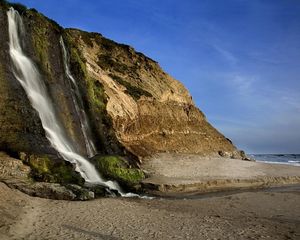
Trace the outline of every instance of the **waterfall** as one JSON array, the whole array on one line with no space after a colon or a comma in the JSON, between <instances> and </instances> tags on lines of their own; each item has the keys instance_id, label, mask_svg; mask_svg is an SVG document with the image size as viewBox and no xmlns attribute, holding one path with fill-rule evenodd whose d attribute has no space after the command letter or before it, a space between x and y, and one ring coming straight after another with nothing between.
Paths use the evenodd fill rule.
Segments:
<instances>
[{"instance_id":1,"label":"waterfall","mask_svg":"<svg viewBox=\"0 0 300 240\"><path fill-rule=\"evenodd\" d=\"M93 157L96 153L96 149L94 144L92 140L92 136L88 121L87 115L84 109L84 105L81 96L78 85L75 79L72 75L69 66L69 56L67 51L62 36L60 39L61 48L62 46L64 65L66 74L69 80L71 88L72 98L75 108L77 114L79 118L80 123L82 132L84 137L88 157Z\"/></svg>"},{"instance_id":2,"label":"waterfall","mask_svg":"<svg viewBox=\"0 0 300 240\"><path fill-rule=\"evenodd\" d=\"M76 165L76 171L78 171L88 184L96 184L104 186L109 189L117 191L123 196L128 196L131 194L124 194L118 184L112 181L104 181L95 168L88 160L75 151L76 149L68 138L60 122L55 113L55 109L50 97L46 89L46 87L37 69L31 60L24 53L20 41L24 36L25 31L22 19L18 12L12 8L7 11L9 30L9 51L11 59L13 63L13 71L14 75L24 89L30 101L32 106L38 113L47 138L53 147L61 156L65 160Z\"/></svg>"}]
</instances>

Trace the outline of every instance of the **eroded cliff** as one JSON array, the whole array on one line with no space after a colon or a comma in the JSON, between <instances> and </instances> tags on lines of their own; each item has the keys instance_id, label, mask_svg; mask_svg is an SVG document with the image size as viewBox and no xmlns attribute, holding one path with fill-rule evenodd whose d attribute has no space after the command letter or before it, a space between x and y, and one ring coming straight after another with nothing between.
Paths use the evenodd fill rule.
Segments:
<instances>
[{"instance_id":1,"label":"eroded cliff","mask_svg":"<svg viewBox=\"0 0 300 240\"><path fill-rule=\"evenodd\" d=\"M69 56L70 69L78 83L83 105L86 111L92 132L92 136L98 152L103 155L120 155L131 165L137 165L142 158L159 152L188 153L203 155L215 155L227 153L228 156L243 157L232 143L207 122L204 114L195 106L189 93L185 87L162 70L157 62L136 51L132 47L114 42L97 33L89 33L75 29L64 29L54 22L33 9L29 10L21 6L15 6L22 16L23 21L26 31L23 43L26 55L32 59L40 73L40 77L45 83L58 117L70 139L82 155L87 155L84 139L75 105L72 99L72 88L64 67L63 51L60 42L61 36L66 45ZM61 160L48 141L37 112L33 109L23 89L14 76L11 60L9 55L7 11L10 6L6 1L0 1L0 137L0 151L4 151L25 161L34 169L36 161L30 162L30 159L38 160L37 169L49 156L56 163ZM40 180L47 180L53 172L46 172L47 179L43 174ZM40 169L34 170L40 174ZM61 182L55 178L54 182Z\"/></svg>"},{"instance_id":2,"label":"eroded cliff","mask_svg":"<svg viewBox=\"0 0 300 240\"><path fill-rule=\"evenodd\" d=\"M136 51L132 47L117 43L104 37L99 34L89 33L74 29L67 29L66 32L69 39L78 52L81 59L86 80L103 87L106 100L106 111L112 121L112 128L118 140L131 152L138 156L146 156L158 152L196 153L205 155L216 154L220 152L232 152L237 151L233 144L208 123L203 113L195 106L189 93L185 87L162 70L157 62Z\"/></svg>"}]
</instances>

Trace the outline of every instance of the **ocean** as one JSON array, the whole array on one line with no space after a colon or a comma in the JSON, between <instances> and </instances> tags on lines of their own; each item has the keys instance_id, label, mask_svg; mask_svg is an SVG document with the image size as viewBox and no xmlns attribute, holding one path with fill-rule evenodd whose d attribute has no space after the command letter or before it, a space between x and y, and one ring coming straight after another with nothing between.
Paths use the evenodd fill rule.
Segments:
<instances>
[{"instance_id":1,"label":"ocean","mask_svg":"<svg viewBox=\"0 0 300 240\"><path fill-rule=\"evenodd\" d=\"M261 162L277 164L283 164L296 166L300 166L300 154L250 154L248 155L256 160L256 161Z\"/></svg>"}]
</instances>

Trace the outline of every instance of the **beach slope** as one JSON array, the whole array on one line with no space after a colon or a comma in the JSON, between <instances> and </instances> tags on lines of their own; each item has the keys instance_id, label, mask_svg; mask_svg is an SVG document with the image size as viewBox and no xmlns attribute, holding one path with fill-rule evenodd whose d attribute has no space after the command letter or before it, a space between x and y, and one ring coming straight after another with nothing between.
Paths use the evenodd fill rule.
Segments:
<instances>
[{"instance_id":1,"label":"beach slope","mask_svg":"<svg viewBox=\"0 0 300 240\"><path fill-rule=\"evenodd\" d=\"M231 190L250 188L257 188L300 183L300 167L275 164L271 164L235 159L216 157L202 157L198 155L184 154L177 154L161 153L153 156L144 160L142 167L147 173L149 177L143 181L143 185L150 193L164 195L168 195L184 193L198 193Z\"/></svg>"}]
</instances>

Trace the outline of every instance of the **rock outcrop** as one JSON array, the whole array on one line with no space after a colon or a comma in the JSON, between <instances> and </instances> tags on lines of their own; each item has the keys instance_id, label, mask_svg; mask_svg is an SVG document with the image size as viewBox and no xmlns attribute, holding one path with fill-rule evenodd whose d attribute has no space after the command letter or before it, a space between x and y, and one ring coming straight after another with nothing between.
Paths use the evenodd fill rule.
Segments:
<instances>
[{"instance_id":1,"label":"rock outcrop","mask_svg":"<svg viewBox=\"0 0 300 240\"><path fill-rule=\"evenodd\" d=\"M138 156L146 156L158 152L196 153L205 155L216 154L221 151L232 152L236 151L233 144L208 123L203 113L195 106L189 93L181 83L170 76L161 69L158 63L140 53L136 52L132 47L114 42L98 34L85 32L73 29L66 30L69 39L83 61L85 78L91 84L101 86L106 96L106 112L112 123L112 130L121 144L128 150Z\"/></svg>"},{"instance_id":2,"label":"rock outcrop","mask_svg":"<svg viewBox=\"0 0 300 240\"><path fill-rule=\"evenodd\" d=\"M8 155L0 151L0 181L4 183L8 186L12 188L17 189L29 195L34 196L45 198L65 200L87 200L94 199L95 196L105 196L105 190L101 187L88 188L81 186L73 184L63 184L51 182L38 182L34 181L29 177L32 173L31 168L23 163L19 160L8 156Z\"/></svg>"},{"instance_id":3,"label":"rock outcrop","mask_svg":"<svg viewBox=\"0 0 300 240\"><path fill-rule=\"evenodd\" d=\"M82 100L87 113L98 152L103 155L122 155L130 165L137 166L142 158L160 152L189 153L203 155L217 155L225 152L235 157L243 157L233 144L213 127L209 124L204 115L195 105L187 89L178 81L174 79L162 70L157 62L136 51L132 47L114 42L97 33L89 33L75 29L64 29L56 23L34 10L15 5L16 9L21 13L26 31L26 36L23 40L27 55L32 59L39 70L48 90L55 107L57 115L61 121L66 132L82 155L86 155L84 137L80 129L80 124L71 95L72 89L65 73L62 49L59 38L63 38L70 56L70 68L78 83L82 96ZM7 16L6 12L10 4L2 0L0 4L0 131L0 151L4 151L20 159L22 154L35 156L48 155L58 159L57 154L51 147L45 136L38 114L31 106L22 87L14 77L11 60L9 56L9 43Z\"/></svg>"}]
</instances>

